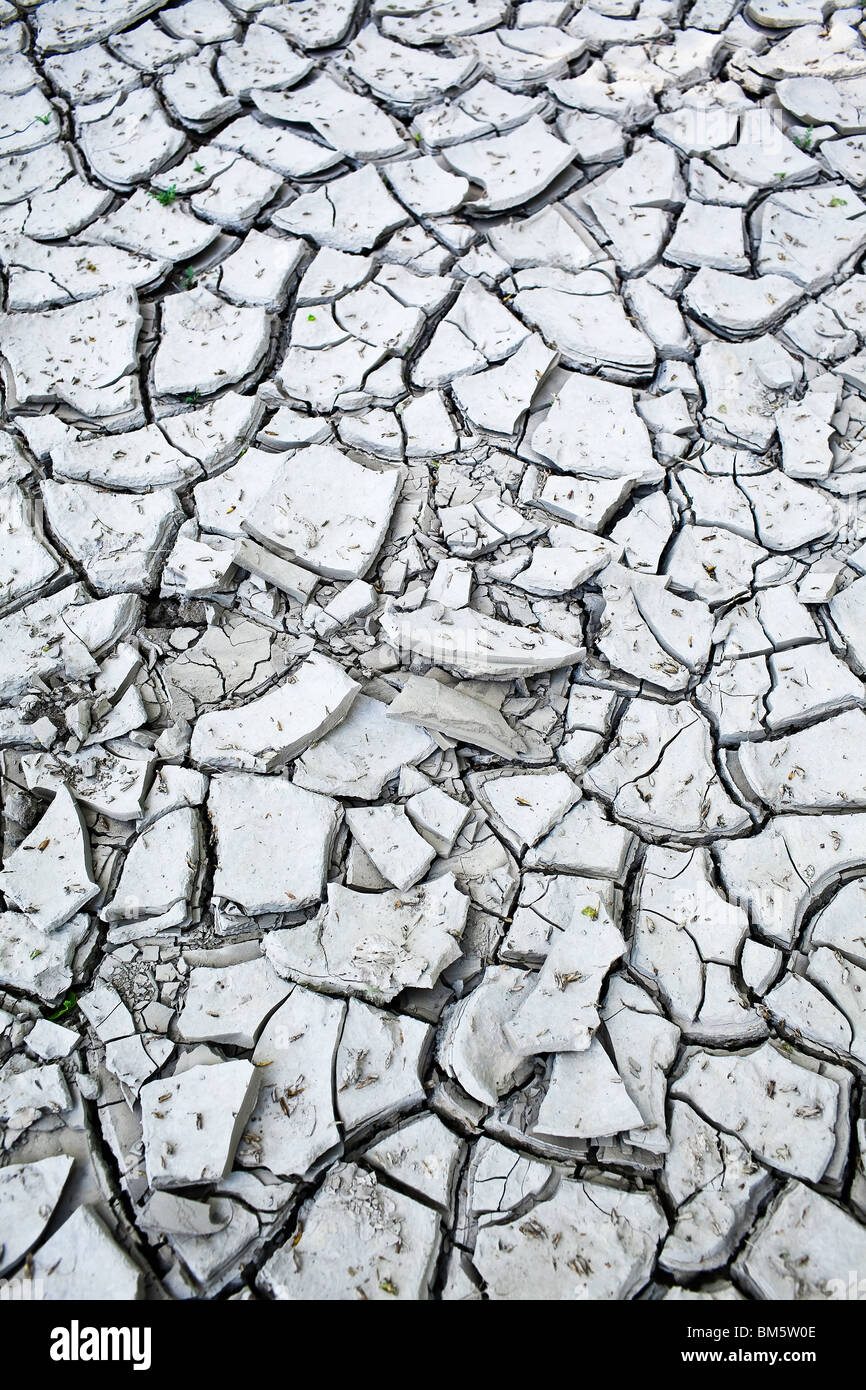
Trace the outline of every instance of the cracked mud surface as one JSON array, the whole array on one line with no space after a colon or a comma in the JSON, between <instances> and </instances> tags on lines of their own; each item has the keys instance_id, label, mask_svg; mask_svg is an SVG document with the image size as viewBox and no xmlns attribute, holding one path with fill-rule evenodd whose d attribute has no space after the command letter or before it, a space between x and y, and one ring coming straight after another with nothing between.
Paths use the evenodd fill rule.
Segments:
<instances>
[{"instance_id":1,"label":"cracked mud surface","mask_svg":"<svg viewBox=\"0 0 866 1390\"><path fill-rule=\"evenodd\" d=\"M866 194L866 50L860 9L809 0L554 0L192 1L0 0L0 370L0 795L0 1277L38 1279L46 1298L425 1299L821 1299L849 1297L849 1272L866 1270L866 514Z\"/></svg>"}]
</instances>

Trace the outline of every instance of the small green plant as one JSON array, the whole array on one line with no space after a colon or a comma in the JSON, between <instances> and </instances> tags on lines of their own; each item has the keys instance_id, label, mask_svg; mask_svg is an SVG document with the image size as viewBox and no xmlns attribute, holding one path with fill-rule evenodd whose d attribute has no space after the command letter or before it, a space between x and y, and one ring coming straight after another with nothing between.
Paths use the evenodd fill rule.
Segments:
<instances>
[{"instance_id":1,"label":"small green plant","mask_svg":"<svg viewBox=\"0 0 866 1390\"><path fill-rule=\"evenodd\" d=\"M588 905L582 909L582 914L594 921L598 919L599 908Z\"/></svg>"},{"instance_id":2,"label":"small green plant","mask_svg":"<svg viewBox=\"0 0 866 1390\"><path fill-rule=\"evenodd\" d=\"M177 195L177 191L176 184L172 184L169 188L160 191L156 190L151 190L150 195L153 198L163 206L170 206L175 202Z\"/></svg>"},{"instance_id":3,"label":"small green plant","mask_svg":"<svg viewBox=\"0 0 866 1390\"><path fill-rule=\"evenodd\" d=\"M316 319L316 315L312 313L310 313L307 317L308 322L309 321L315 321Z\"/></svg>"},{"instance_id":4,"label":"small green plant","mask_svg":"<svg viewBox=\"0 0 866 1390\"><path fill-rule=\"evenodd\" d=\"M183 397L184 402L191 405L199 404L200 394L198 388L195 388L194 390Z\"/></svg>"},{"instance_id":5,"label":"small green plant","mask_svg":"<svg viewBox=\"0 0 866 1390\"><path fill-rule=\"evenodd\" d=\"M416 143L419 144L421 143L421 136L420 132L416 132L413 137ZM866 3L866 0L863 1Z\"/></svg>"},{"instance_id":6,"label":"small green plant","mask_svg":"<svg viewBox=\"0 0 866 1390\"><path fill-rule=\"evenodd\" d=\"M774 175L780 180L783 180L787 177L786 172L778 172Z\"/></svg>"},{"instance_id":7,"label":"small green plant","mask_svg":"<svg viewBox=\"0 0 866 1390\"><path fill-rule=\"evenodd\" d=\"M42 952L38 949L34 949L30 954L30 959L33 960L41 956Z\"/></svg>"},{"instance_id":8,"label":"small green plant","mask_svg":"<svg viewBox=\"0 0 866 1390\"><path fill-rule=\"evenodd\" d=\"M829 203L829 207L847 206L847 200L839 197L834 196ZM866 0L863 1L866 3Z\"/></svg>"},{"instance_id":9,"label":"small green plant","mask_svg":"<svg viewBox=\"0 0 866 1390\"><path fill-rule=\"evenodd\" d=\"M196 281L194 272L192 267L187 267L184 273L184 285L187 290L191 290L195 287Z\"/></svg>"},{"instance_id":10,"label":"small green plant","mask_svg":"<svg viewBox=\"0 0 866 1390\"><path fill-rule=\"evenodd\" d=\"M57 1010L48 1016L50 1022L66 1016L74 1010L78 1004L78 998L76 994L70 991L63 1000Z\"/></svg>"},{"instance_id":11,"label":"small green plant","mask_svg":"<svg viewBox=\"0 0 866 1390\"><path fill-rule=\"evenodd\" d=\"M814 129L814 125L809 125L804 135L797 137L793 137L793 143L806 153L811 147Z\"/></svg>"},{"instance_id":12,"label":"small green plant","mask_svg":"<svg viewBox=\"0 0 866 1390\"><path fill-rule=\"evenodd\" d=\"M48 113L44 115L39 115L34 118L42 124L47 126L50 122L52 114Z\"/></svg>"},{"instance_id":13,"label":"small green plant","mask_svg":"<svg viewBox=\"0 0 866 1390\"><path fill-rule=\"evenodd\" d=\"M194 171L199 174L205 173L205 167L200 163L197 160L194 165Z\"/></svg>"}]
</instances>

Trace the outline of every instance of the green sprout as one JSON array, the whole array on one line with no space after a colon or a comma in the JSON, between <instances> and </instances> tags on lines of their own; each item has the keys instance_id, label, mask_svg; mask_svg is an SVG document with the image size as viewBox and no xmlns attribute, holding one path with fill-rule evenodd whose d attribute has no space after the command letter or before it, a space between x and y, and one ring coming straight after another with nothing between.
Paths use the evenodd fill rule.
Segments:
<instances>
[{"instance_id":1,"label":"green sprout","mask_svg":"<svg viewBox=\"0 0 866 1390\"><path fill-rule=\"evenodd\" d=\"M177 195L177 191L176 184L172 184L169 188L161 191L151 190L150 195L153 198L163 206L170 206L175 202Z\"/></svg>"},{"instance_id":2,"label":"green sprout","mask_svg":"<svg viewBox=\"0 0 866 1390\"><path fill-rule=\"evenodd\" d=\"M200 395L198 388L195 388L194 390L183 397L184 402L188 404L194 405L199 403Z\"/></svg>"},{"instance_id":3,"label":"green sprout","mask_svg":"<svg viewBox=\"0 0 866 1390\"><path fill-rule=\"evenodd\" d=\"M582 909L582 915L586 916L592 920L597 920L599 911L598 905L595 907L588 905Z\"/></svg>"},{"instance_id":4,"label":"green sprout","mask_svg":"<svg viewBox=\"0 0 866 1390\"><path fill-rule=\"evenodd\" d=\"M35 121L36 120L43 124L47 126L50 122L51 117L51 113L48 113L44 115L39 115L35 117Z\"/></svg>"},{"instance_id":5,"label":"green sprout","mask_svg":"<svg viewBox=\"0 0 866 1390\"><path fill-rule=\"evenodd\" d=\"M49 1021L54 1021L67 1015L77 1007L78 1003L78 998L76 994L70 991L61 1003L59 1007L55 1012L48 1016Z\"/></svg>"},{"instance_id":6,"label":"green sprout","mask_svg":"<svg viewBox=\"0 0 866 1390\"><path fill-rule=\"evenodd\" d=\"M807 129L804 135L800 137L793 137L794 144L803 151L807 151L810 149L814 130L814 126L810 124Z\"/></svg>"},{"instance_id":7,"label":"green sprout","mask_svg":"<svg viewBox=\"0 0 866 1390\"><path fill-rule=\"evenodd\" d=\"M30 959L33 960L42 955L42 951L38 949L34 949L30 954Z\"/></svg>"},{"instance_id":8,"label":"green sprout","mask_svg":"<svg viewBox=\"0 0 866 1390\"><path fill-rule=\"evenodd\" d=\"M829 207L847 206L847 200L845 199L833 196L829 203ZM863 1L866 3L866 0Z\"/></svg>"},{"instance_id":9,"label":"green sprout","mask_svg":"<svg viewBox=\"0 0 866 1390\"><path fill-rule=\"evenodd\" d=\"M310 313L307 317L308 322L309 321L315 321L316 319L316 315L312 313Z\"/></svg>"},{"instance_id":10,"label":"green sprout","mask_svg":"<svg viewBox=\"0 0 866 1390\"><path fill-rule=\"evenodd\" d=\"M205 167L200 163L197 160L194 165L194 170L197 174L201 174L205 172Z\"/></svg>"},{"instance_id":11,"label":"green sprout","mask_svg":"<svg viewBox=\"0 0 866 1390\"><path fill-rule=\"evenodd\" d=\"M192 267L187 267L184 273L184 283L187 290L192 290L196 285L195 275Z\"/></svg>"}]
</instances>

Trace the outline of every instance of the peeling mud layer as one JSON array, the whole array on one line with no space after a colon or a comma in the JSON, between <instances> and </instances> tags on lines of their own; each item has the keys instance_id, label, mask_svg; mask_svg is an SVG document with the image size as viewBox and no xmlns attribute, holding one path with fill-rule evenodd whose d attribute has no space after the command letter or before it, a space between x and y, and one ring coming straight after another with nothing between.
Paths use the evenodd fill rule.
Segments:
<instances>
[{"instance_id":1,"label":"peeling mud layer","mask_svg":"<svg viewBox=\"0 0 866 1390\"><path fill-rule=\"evenodd\" d=\"M186 0L0 0L0 530L0 1278L36 1278L46 1299L434 1300L833 1299L866 1267L866 338L866 24L839 0L447 0Z\"/></svg>"}]
</instances>

